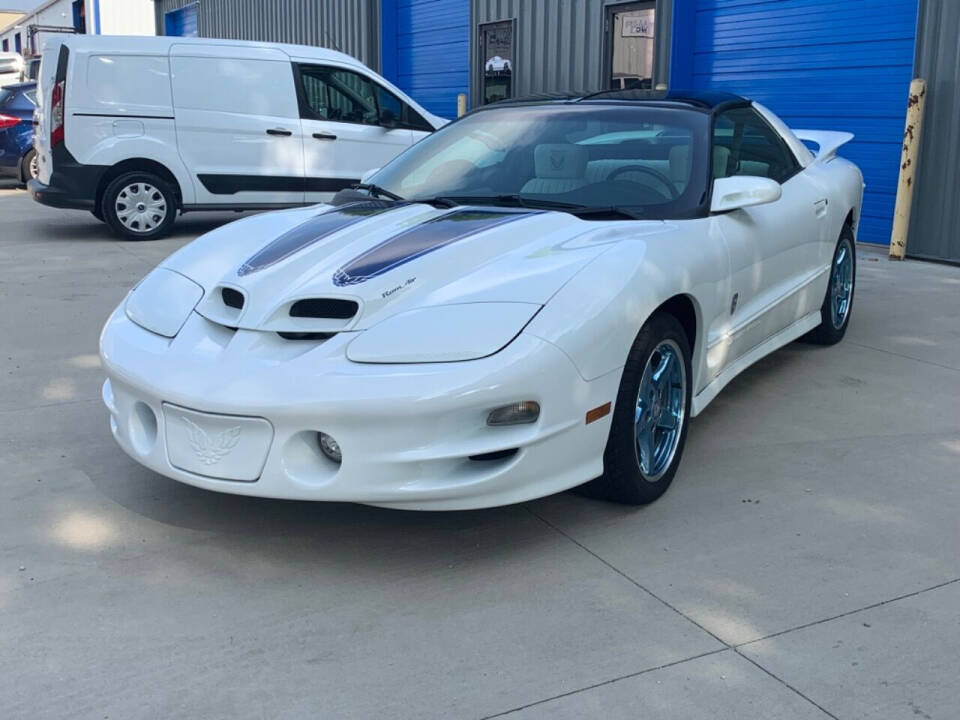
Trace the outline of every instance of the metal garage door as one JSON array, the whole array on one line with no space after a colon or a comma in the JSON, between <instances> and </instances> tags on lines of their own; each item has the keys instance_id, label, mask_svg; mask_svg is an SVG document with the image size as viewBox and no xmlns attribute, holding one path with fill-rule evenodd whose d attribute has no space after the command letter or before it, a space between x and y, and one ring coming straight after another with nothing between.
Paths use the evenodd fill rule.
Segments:
<instances>
[{"instance_id":1,"label":"metal garage door","mask_svg":"<svg viewBox=\"0 0 960 720\"><path fill-rule=\"evenodd\" d=\"M770 107L792 127L853 131L857 139L839 153L857 163L863 170L867 186L859 234L860 241L887 243L890 238L908 88L912 75L917 8L916 0L696 0L693 69L693 85L698 88L716 88L746 95Z\"/></svg>"},{"instance_id":2,"label":"metal garage door","mask_svg":"<svg viewBox=\"0 0 960 720\"><path fill-rule=\"evenodd\" d=\"M456 100L458 93L467 93L469 88L469 56L470 16L468 0L384 0L382 7L384 46L383 69L386 76L431 112L449 118L456 117ZM390 59L387 44L392 39L395 43L395 55Z\"/></svg>"},{"instance_id":3,"label":"metal garage door","mask_svg":"<svg viewBox=\"0 0 960 720\"><path fill-rule=\"evenodd\" d=\"M176 10L170 11L165 14L165 35L169 36L198 37L198 11L197 4L191 4Z\"/></svg>"}]
</instances>

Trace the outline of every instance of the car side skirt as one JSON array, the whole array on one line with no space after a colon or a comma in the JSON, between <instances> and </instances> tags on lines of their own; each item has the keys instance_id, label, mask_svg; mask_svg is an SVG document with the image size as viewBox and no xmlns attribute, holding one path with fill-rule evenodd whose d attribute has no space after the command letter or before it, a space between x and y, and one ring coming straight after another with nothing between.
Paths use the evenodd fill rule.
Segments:
<instances>
[{"instance_id":1,"label":"car side skirt","mask_svg":"<svg viewBox=\"0 0 960 720\"><path fill-rule=\"evenodd\" d=\"M802 336L819 325L821 321L821 314L819 309L803 317L759 344L732 363L692 399L691 415L696 416L709 404L730 381L743 371L759 360Z\"/></svg>"}]
</instances>

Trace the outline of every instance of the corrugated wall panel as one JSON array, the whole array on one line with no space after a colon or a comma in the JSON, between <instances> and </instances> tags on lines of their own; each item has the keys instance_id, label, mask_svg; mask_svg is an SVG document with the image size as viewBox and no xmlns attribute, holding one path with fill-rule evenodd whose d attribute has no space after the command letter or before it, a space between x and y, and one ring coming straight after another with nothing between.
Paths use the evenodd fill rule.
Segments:
<instances>
[{"instance_id":1,"label":"corrugated wall panel","mask_svg":"<svg viewBox=\"0 0 960 720\"><path fill-rule=\"evenodd\" d=\"M515 40L516 52L514 71L515 94L520 96L529 94L599 89L602 73L604 33L604 0L472 0L474 33L478 24L502 20L517 19ZM476 57L471 59L474 78L478 72L478 62ZM474 100L477 100L478 88L474 87Z\"/></svg>"},{"instance_id":2,"label":"corrugated wall panel","mask_svg":"<svg viewBox=\"0 0 960 720\"><path fill-rule=\"evenodd\" d=\"M960 133L960 45L957 38L960 25L960 3L955 0L922 0L918 31L918 42L916 58L916 75L928 81L925 118L921 144L907 253L912 256L960 262Z\"/></svg>"},{"instance_id":3,"label":"corrugated wall panel","mask_svg":"<svg viewBox=\"0 0 960 720\"><path fill-rule=\"evenodd\" d=\"M470 9L468 0L397 0L395 14L396 51L397 55L395 83L431 112L449 118L456 117L456 94L469 91Z\"/></svg>"},{"instance_id":4,"label":"corrugated wall panel","mask_svg":"<svg viewBox=\"0 0 960 720\"><path fill-rule=\"evenodd\" d=\"M916 0L696 0L693 72L693 87L728 90L751 97L774 110L792 127L851 131L857 139L840 152L861 166L867 185L859 236L862 241L889 243L908 88L912 77L917 8Z\"/></svg>"},{"instance_id":5,"label":"corrugated wall panel","mask_svg":"<svg viewBox=\"0 0 960 720\"><path fill-rule=\"evenodd\" d=\"M226 39L255 40L310 45L340 50L357 58L377 71L380 66L378 25L379 21L379 0L199 0L199 32L202 37ZM158 35L163 33L165 12L190 4L197 0L157 0L156 5L156 23Z\"/></svg>"}]
</instances>

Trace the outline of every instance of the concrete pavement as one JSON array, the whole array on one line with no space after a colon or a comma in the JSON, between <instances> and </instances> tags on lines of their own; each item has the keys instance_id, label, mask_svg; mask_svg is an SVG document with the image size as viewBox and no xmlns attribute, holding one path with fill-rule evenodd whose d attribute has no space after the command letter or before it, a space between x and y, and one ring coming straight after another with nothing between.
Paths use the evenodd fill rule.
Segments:
<instances>
[{"instance_id":1,"label":"concrete pavement","mask_svg":"<svg viewBox=\"0 0 960 720\"><path fill-rule=\"evenodd\" d=\"M0 193L0 718L72 718L759 718L956 718L960 700L960 268L912 262L895 263L861 246L854 313L846 341L831 349L794 344L757 364L732 383L692 425L683 464L668 494L648 508L625 508L567 494L489 511L436 514L396 512L359 506L271 501L211 494L156 476L130 460L113 443L99 398L98 331L131 284L183 243L234 215L185 215L173 238L151 243L118 242L88 213L47 210L7 184Z\"/></svg>"}]
</instances>

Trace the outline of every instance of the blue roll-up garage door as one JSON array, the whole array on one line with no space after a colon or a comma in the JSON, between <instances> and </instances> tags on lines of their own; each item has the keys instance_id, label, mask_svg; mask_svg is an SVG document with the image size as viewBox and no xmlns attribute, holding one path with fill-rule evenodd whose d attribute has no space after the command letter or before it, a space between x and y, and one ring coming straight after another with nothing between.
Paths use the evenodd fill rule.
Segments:
<instances>
[{"instance_id":1,"label":"blue roll-up garage door","mask_svg":"<svg viewBox=\"0 0 960 720\"><path fill-rule=\"evenodd\" d=\"M861 166L867 186L859 232L860 241L889 243L908 90L913 70L917 0L696 0L692 86L721 89L748 96L771 108L793 128L843 130L855 133L857 139L839 152Z\"/></svg>"},{"instance_id":2,"label":"blue roll-up garage door","mask_svg":"<svg viewBox=\"0 0 960 720\"><path fill-rule=\"evenodd\" d=\"M197 4L191 4L176 10L167 12L165 16L165 36L198 37L198 13Z\"/></svg>"},{"instance_id":3,"label":"blue roll-up garage door","mask_svg":"<svg viewBox=\"0 0 960 720\"><path fill-rule=\"evenodd\" d=\"M469 67L470 3L466 0L384 0L384 19L388 16L387 5L393 5L396 39L396 54L395 67L388 77L430 112L449 118L456 118L456 100L458 93L467 93L469 88ZM386 72L389 64L385 57L384 66Z\"/></svg>"}]
</instances>

